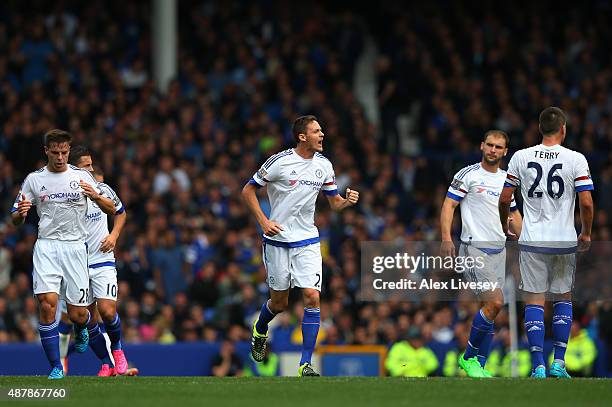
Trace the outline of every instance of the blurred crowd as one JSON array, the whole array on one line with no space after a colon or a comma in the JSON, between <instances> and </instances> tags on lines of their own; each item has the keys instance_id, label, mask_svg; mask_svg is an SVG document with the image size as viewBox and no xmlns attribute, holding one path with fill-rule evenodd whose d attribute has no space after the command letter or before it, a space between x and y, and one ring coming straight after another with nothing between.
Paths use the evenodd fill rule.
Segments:
<instances>
[{"instance_id":1,"label":"blurred crowd","mask_svg":"<svg viewBox=\"0 0 612 407\"><path fill-rule=\"evenodd\" d=\"M8 217L0 228L0 342L37 342L38 317L31 293L32 247L36 237L36 215L31 213L25 226L17 229L10 224L8 211L26 174L44 165L41 134L53 126L71 131L77 144L86 144L94 154L94 164L122 199L129 218L115 253L119 280L119 307L126 342L227 341L249 340L251 321L267 296L259 230L239 198L242 186L270 155L292 145L291 124L301 114L316 114L325 131L324 154L334 163L340 192L349 186L362 193L358 206L335 214L321 197L317 216L324 261L321 342L333 344L390 344L419 336L422 342L461 343L475 305L442 303L359 303L359 242L369 240L434 240L439 238L438 213L450 178L457 169L480 160L478 145L486 129L497 127L510 133L511 151L538 143L537 117L543 106L558 105L570 115L567 144L588 156L595 185L596 215L593 240L610 240L612 204L612 68L607 43L611 36L609 4L601 1L592 9L548 7L545 1L522 7L500 4L475 8L435 1L420 6L381 1L378 13L367 15L317 3L179 1L179 72L164 94L157 93L152 77L150 2L41 2L34 8L13 0L0 5L0 202ZM354 91L355 66L370 36L381 52L377 62L379 124L369 121ZM577 320L590 336L612 344L612 306L608 303L581 303L576 309ZM410 157L399 154L398 116L418 111L417 135L421 153ZM299 343L300 297L292 295L293 311L278 318L275 340ZM500 344L508 322L505 313L498 324ZM270 209L264 191L260 196L264 209Z\"/></svg>"}]
</instances>

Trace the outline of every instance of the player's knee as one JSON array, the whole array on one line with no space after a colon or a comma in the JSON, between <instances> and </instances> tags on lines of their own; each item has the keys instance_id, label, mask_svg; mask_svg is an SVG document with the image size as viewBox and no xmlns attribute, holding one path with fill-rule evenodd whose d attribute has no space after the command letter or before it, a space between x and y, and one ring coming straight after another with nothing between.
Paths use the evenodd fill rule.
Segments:
<instances>
[{"instance_id":1,"label":"player's knee","mask_svg":"<svg viewBox=\"0 0 612 407\"><path fill-rule=\"evenodd\" d=\"M40 312L43 319L55 319L56 309L56 305L51 303L47 301L41 301L40 306Z\"/></svg>"},{"instance_id":2,"label":"player's knee","mask_svg":"<svg viewBox=\"0 0 612 407\"><path fill-rule=\"evenodd\" d=\"M116 310L114 306L109 304L102 307L98 307L98 310L103 321L108 322L112 322L114 319L116 314Z\"/></svg>"},{"instance_id":3,"label":"player's knee","mask_svg":"<svg viewBox=\"0 0 612 407\"><path fill-rule=\"evenodd\" d=\"M85 324L87 322L88 316L88 311L86 307L73 307L69 312L69 314L70 318L73 323L81 324Z\"/></svg>"},{"instance_id":4,"label":"player's knee","mask_svg":"<svg viewBox=\"0 0 612 407\"><path fill-rule=\"evenodd\" d=\"M313 289L304 289L303 292L304 302L304 306L307 308L319 308L320 304L320 295L318 291Z\"/></svg>"}]
</instances>

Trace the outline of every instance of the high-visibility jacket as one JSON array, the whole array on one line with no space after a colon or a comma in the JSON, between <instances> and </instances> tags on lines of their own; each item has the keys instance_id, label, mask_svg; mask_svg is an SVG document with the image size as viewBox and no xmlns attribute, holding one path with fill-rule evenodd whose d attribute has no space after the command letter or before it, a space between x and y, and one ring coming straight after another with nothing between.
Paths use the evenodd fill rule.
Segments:
<instances>
[{"instance_id":1,"label":"high-visibility jacket","mask_svg":"<svg viewBox=\"0 0 612 407\"><path fill-rule=\"evenodd\" d=\"M502 351L495 349L490 355L487 361L486 368L494 375L498 377L512 377L512 353L508 351L502 354ZM532 367L531 362L531 355L527 349L519 349L516 355L517 359L518 377L526 377L530 376Z\"/></svg>"},{"instance_id":2,"label":"high-visibility jacket","mask_svg":"<svg viewBox=\"0 0 612 407\"><path fill-rule=\"evenodd\" d=\"M277 376L279 372L279 359L277 355L273 353L269 353L267 359L260 363L248 363L243 372L245 377L259 376L264 377L270 377Z\"/></svg>"},{"instance_id":3,"label":"high-visibility jacket","mask_svg":"<svg viewBox=\"0 0 612 407\"><path fill-rule=\"evenodd\" d=\"M588 334L587 329L583 329L575 336L569 338L565 355L565 366L567 371L571 373L579 374L583 376L590 376L592 371L593 364L597 355L597 350L595 342L593 340ZM550 356L550 362L552 362L554 358L554 350Z\"/></svg>"},{"instance_id":4,"label":"high-visibility jacket","mask_svg":"<svg viewBox=\"0 0 612 407\"><path fill-rule=\"evenodd\" d=\"M391 376L418 377L426 377L432 374L439 366L438 360L432 350L427 347L415 348L410 345L407 341L401 341L394 344L389 351L387 358L385 362L385 366Z\"/></svg>"}]
</instances>

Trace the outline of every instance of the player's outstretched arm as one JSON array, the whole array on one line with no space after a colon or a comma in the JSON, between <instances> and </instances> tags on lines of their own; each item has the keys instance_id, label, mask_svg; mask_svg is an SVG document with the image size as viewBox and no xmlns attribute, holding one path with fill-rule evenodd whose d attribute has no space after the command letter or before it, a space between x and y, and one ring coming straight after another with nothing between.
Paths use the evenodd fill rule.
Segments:
<instances>
[{"instance_id":1,"label":"player's outstretched arm","mask_svg":"<svg viewBox=\"0 0 612 407\"><path fill-rule=\"evenodd\" d=\"M441 209L440 216L441 240L442 240L441 249L441 256L455 256L455 248L452 241L451 232L452 223L455 209L460 204L458 201L447 196L444 201Z\"/></svg>"},{"instance_id":2,"label":"player's outstretched arm","mask_svg":"<svg viewBox=\"0 0 612 407\"><path fill-rule=\"evenodd\" d=\"M116 214L113 221L113 226L112 230L108 236L101 242L100 250L105 253L113 251L122 230L126 223L127 215L125 210L119 214Z\"/></svg>"},{"instance_id":3,"label":"player's outstretched arm","mask_svg":"<svg viewBox=\"0 0 612 407\"><path fill-rule=\"evenodd\" d=\"M268 219L261 208L258 201L256 193L257 188L248 182L243 188L242 193L242 197L247 206L256 219L266 236L273 236L279 233L283 230L282 226L276 222Z\"/></svg>"},{"instance_id":4,"label":"player's outstretched arm","mask_svg":"<svg viewBox=\"0 0 612 407\"><path fill-rule=\"evenodd\" d=\"M516 187L507 185L503 188L498 205L500 218L502 229L505 235L508 236L509 227L508 224L508 219L510 211L510 208Z\"/></svg>"},{"instance_id":5,"label":"player's outstretched arm","mask_svg":"<svg viewBox=\"0 0 612 407\"><path fill-rule=\"evenodd\" d=\"M358 202L359 196L359 192L348 188L346 190L346 198L342 197L338 194L331 196L327 196L329 204L333 210L338 211L354 205Z\"/></svg>"},{"instance_id":6,"label":"player's outstretched arm","mask_svg":"<svg viewBox=\"0 0 612 407\"><path fill-rule=\"evenodd\" d=\"M594 214L594 206L592 198L591 191L588 190L584 191L578 192L579 205L580 209L581 227L581 232L577 240L582 243L578 249L587 250L590 244L591 238L591 233Z\"/></svg>"}]
</instances>

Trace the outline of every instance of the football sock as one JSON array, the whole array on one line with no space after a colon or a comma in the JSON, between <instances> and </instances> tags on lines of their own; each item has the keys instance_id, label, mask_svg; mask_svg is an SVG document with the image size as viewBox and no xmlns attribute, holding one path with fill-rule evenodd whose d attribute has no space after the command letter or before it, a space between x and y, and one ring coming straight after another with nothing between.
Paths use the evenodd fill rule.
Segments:
<instances>
[{"instance_id":1,"label":"football sock","mask_svg":"<svg viewBox=\"0 0 612 407\"><path fill-rule=\"evenodd\" d=\"M566 365L564 360L572 323L572 305L571 301L560 301L554 303L553 310L552 332L554 349L554 361L558 363L563 367Z\"/></svg>"},{"instance_id":2,"label":"football sock","mask_svg":"<svg viewBox=\"0 0 612 407\"><path fill-rule=\"evenodd\" d=\"M94 321L90 321L87 327L89 334L89 344L91 348L96 355L102 362L104 364L108 364L112 367L113 365L111 361L106 347L106 343L105 339L100 330L98 323Z\"/></svg>"},{"instance_id":3,"label":"football sock","mask_svg":"<svg viewBox=\"0 0 612 407\"><path fill-rule=\"evenodd\" d=\"M269 300L262 305L260 313L258 319L256 323L256 329L258 333L262 335L266 335L268 331L268 325L271 320L277 315L271 311L269 307Z\"/></svg>"},{"instance_id":4,"label":"football sock","mask_svg":"<svg viewBox=\"0 0 612 407\"><path fill-rule=\"evenodd\" d=\"M111 344L111 350L118 350L122 349L121 338L121 322L118 314L116 314L114 320L109 323L106 322L104 323L106 331L109 337Z\"/></svg>"},{"instance_id":5,"label":"football sock","mask_svg":"<svg viewBox=\"0 0 612 407\"><path fill-rule=\"evenodd\" d=\"M466 350L464 355L464 359L467 360L478 355L479 353L479 349L482 345L483 340L488 334L493 332L493 322L485 317L481 309L476 314L473 319L469 338Z\"/></svg>"},{"instance_id":6,"label":"football sock","mask_svg":"<svg viewBox=\"0 0 612 407\"><path fill-rule=\"evenodd\" d=\"M58 322L54 321L53 323L47 324L39 323L39 332L41 340L41 343L47 358L52 368L56 368L63 369L60 360L59 339Z\"/></svg>"},{"instance_id":7,"label":"football sock","mask_svg":"<svg viewBox=\"0 0 612 407\"><path fill-rule=\"evenodd\" d=\"M307 362L310 363L313 351L314 351L320 325L320 308L305 308L302 323L303 349L300 362L300 366Z\"/></svg>"},{"instance_id":8,"label":"football sock","mask_svg":"<svg viewBox=\"0 0 612 407\"><path fill-rule=\"evenodd\" d=\"M526 333L528 338L529 348L531 353L532 367L533 370L539 366L545 366L543 351L545 330L544 321L544 310L543 306L531 304L525 306L524 324Z\"/></svg>"},{"instance_id":9,"label":"football sock","mask_svg":"<svg viewBox=\"0 0 612 407\"><path fill-rule=\"evenodd\" d=\"M67 335L65 334L70 334L72 329L72 325L65 322L61 320L59 320L58 325L58 330L60 334L62 334Z\"/></svg>"},{"instance_id":10,"label":"football sock","mask_svg":"<svg viewBox=\"0 0 612 407\"><path fill-rule=\"evenodd\" d=\"M488 356L490 352L491 345L494 335L494 326L495 325L491 324L491 331L487 333L482 340L478 352L477 357L480 363L483 368L485 367Z\"/></svg>"}]
</instances>

